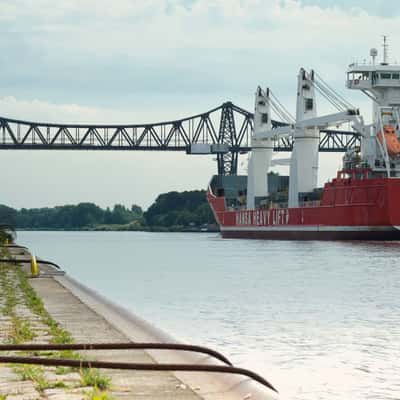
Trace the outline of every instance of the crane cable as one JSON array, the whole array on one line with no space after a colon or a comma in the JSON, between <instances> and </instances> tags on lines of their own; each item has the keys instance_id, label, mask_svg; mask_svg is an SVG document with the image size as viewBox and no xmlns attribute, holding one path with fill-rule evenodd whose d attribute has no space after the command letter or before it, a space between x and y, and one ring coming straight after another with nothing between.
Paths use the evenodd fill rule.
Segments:
<instances>
[{"instance_id":1,"label":"crane cable","mask_svg":"<svg viewBox=\"0 0 400 400\"><path fill-rule=\"evenodd\" d=\"M342 100L343 104L344 104L348 107L346 108L356 108L355 106L348 101L338 92L333 89L316 71L315 74L321 83L326 87L333 93L338 97L338 99Z\"/></svg>"},{"instance_id":2,"label":"crane cable","mask_svg":"<svg viewBox=\"0 0 400 400\"><path fill-rule=\"evenodd\" d=\"M271 99L272 101L271 102L276 108L280 110L280 115L282 115L284 120L289 123L293 123L295 122L295 118L293 116L284 106L279 100L275 94L270 90Z\"/></svg>"},{"instance_id":3,"label":"crane cable","mask_svg":"<svg viewBox=\"0 0 400 400\"><path fill-rule=\"evenodd\" d=\"M309 80L316 90L324 97L339 111L345 111L349 109L355 109L355 107L350 103L342 96L338 93L327 83L323 79L318 73L314 72L316 79L312 80Z\"/></svg>"}]
</instances>

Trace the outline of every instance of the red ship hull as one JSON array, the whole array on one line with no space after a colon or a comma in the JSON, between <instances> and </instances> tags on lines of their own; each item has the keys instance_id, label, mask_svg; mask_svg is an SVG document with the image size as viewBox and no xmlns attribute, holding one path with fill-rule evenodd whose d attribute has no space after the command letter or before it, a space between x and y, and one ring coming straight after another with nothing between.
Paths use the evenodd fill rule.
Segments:
<instances>
[{"instance_id":1,"label":"red ship hull","mask_svg":"<svg viewBox=\"0 0 400 400\"><path fill-rule=\"evenodd\" d=\"M361 179L337 178L325 185L319 206L309 206L297 208L277 208L248 210L244 209L230 210L225 207L225 197L217 197L209 187L207 197L223 237L228 238L268 239L287 240L400 240L400 178Z\"/></svg>"}]
</instances>

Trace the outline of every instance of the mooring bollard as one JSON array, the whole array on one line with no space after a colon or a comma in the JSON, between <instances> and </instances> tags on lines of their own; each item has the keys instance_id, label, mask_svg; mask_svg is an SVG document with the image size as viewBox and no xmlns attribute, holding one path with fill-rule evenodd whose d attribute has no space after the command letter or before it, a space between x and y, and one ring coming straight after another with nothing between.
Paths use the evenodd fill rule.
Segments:
<instances>
[{"instance_id":1,"label":"mooring bollard","mask_svg":"<svg viewBox=\"0 0 400 400\"><path fill-rule=\"evenodd\" d=\"M36 257L32 254L31 257L31 271L32 277L37 277L39 273L38 268Z\"/></svg>"}]
</instances>

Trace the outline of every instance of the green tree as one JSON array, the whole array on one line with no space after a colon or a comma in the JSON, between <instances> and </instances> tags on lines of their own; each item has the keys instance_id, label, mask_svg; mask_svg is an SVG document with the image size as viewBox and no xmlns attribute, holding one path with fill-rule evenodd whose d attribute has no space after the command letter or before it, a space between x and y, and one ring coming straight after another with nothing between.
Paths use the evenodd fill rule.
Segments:
<instances>
[{"instance_id":1,"label":"green tree","mask_svg":"<svg viewBox=\"0 0 400 400\"><path fill-rule=\"evenodd\" d=\"M16 225L17 212L18 211L10 207L4 205L0 205L0 223L1 225L14 226Z\"/></svg>"},{"instance_id":2,"label":"green tree","mask_svg":"<svg viewBox=\"0 0 400 400\"><path fill-rule=\"evenodd\" d=\"M206 195L205 191L196 190L194 191L187 191L179 193L175 191L159 195L155 201L144 214L145 221L150 226L163 226L167 227L176 225L187 226L193 223L197 225L205 224L214 222L214 218L206 200Z\"/></svg>"},{"instance_id":3,"label":"green tree","mask_svg":"<svg viewBox=\"0 0 400 400\"><path fill-rule=\"evenodd\" d=\"M131 213L136 217L141 218L143 215L143 211L141 207L135 204L134 203L131 207Z\"/></svg>"},{"instance_id":4,"label":"green tree","mask_svg":"<svg viewBox=\"0 0 400 400\"><path fill-rule=\"evenodd\" d=\"M196 190L179 193L175 191L159 195L154 203L144 213L141 207L135 204L128 208L118 203L112 208L103 209L93 203L83 202L76 205L65 205L61 206L29 209L24 208L17 210L0 204L0 223L7 224L22 229L78 229L92 228L98 225L125 225L124 229L128 230L133 227L136 229L144 226L168 228L174 226L202 225L214 222L214 218L206 199L205 191Z\"/></svg>"},{"instance_id":5,"label":"green tree","mask_svg":"<svg viewBox=\"0 0 400 400\"><path fill-rule=\"evenodd\" d=\"M112 223L115 224L126 224L132 221L133 220L132 213L124 206L120 204L116 204L113 209L112 214Z\"/></svg>"},{"instance_id":6,"label":"green tree","mask_svg":"<svg viewBox=\"0 0 400 400\"><path fill-rule=\"evenodd\" d=\"M6 240L11 241L15 238L15 227L16 223L17 211L10 207L4 205L0 205L0 244L4 244Z\"/></svg>"}]
</instances>

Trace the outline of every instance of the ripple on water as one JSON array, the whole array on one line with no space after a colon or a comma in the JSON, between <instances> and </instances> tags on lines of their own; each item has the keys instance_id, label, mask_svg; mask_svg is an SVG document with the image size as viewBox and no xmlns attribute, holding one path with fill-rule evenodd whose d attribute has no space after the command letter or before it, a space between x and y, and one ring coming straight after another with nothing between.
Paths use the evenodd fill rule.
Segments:
<instances>
[{"instance_id":1,"label":"ripple on water","mask_svg":"<svg viewBox=\"0 0 400 400\"><path fill-rule=\"evenodd\" d=\"M188 341L215 347L230 357L235 363L264 374L282 392L282 398L305 400L314 399L400 399L400 307L399 303L400 281L400 243L358 242L298 242L223 240L216 234L185 234L77 232L20 232L18 241L31 247L37 254L58 262L73 276L176 336Z\"/></svg>"}]
</instances>

